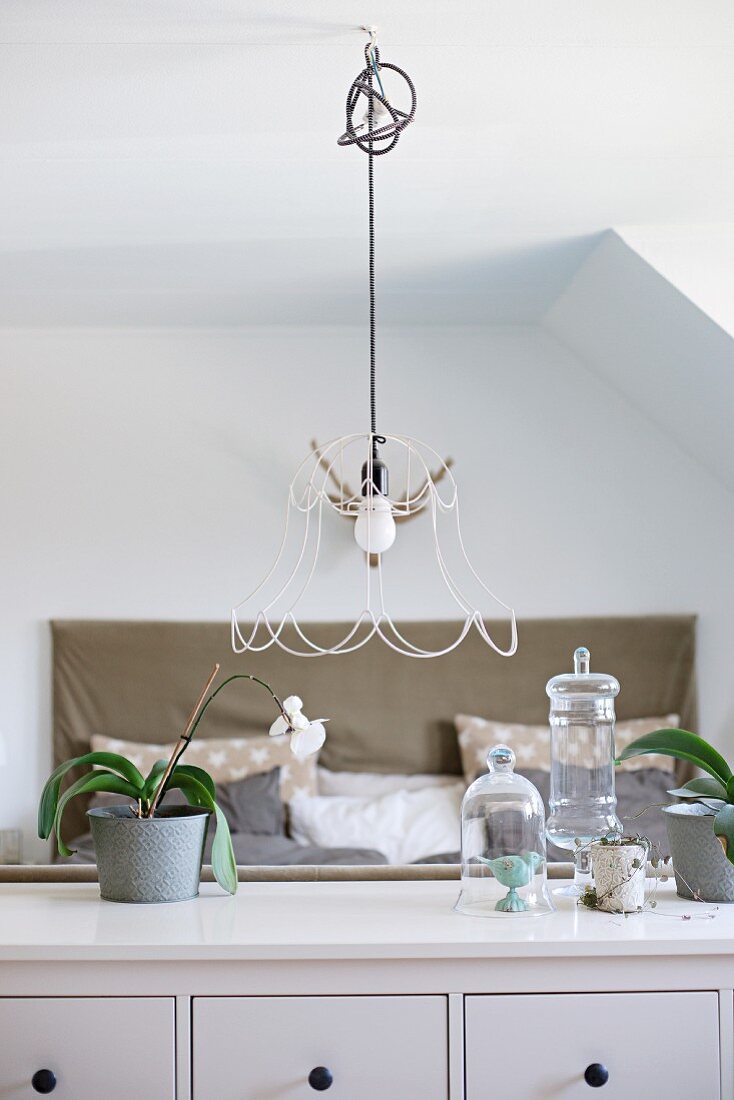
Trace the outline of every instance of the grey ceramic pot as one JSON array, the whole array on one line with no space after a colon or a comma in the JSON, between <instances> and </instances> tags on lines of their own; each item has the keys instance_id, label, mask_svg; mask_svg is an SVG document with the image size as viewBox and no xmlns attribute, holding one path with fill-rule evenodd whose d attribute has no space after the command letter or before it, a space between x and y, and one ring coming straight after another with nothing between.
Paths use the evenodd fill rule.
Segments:
<instances>
[{"instance_id":1,"label":"grey ceramic pot","mask_svg":"<svg viewBox=\"0 0 734 1100\"><path fill-rule=\"evenodd\" d=\"M153 819L138 819L125 805L90 809L87 813L96 852L101 897L111 901L133 903L162 903L192 899L198 895L202 859L210 811L194 807L182 806L162 807Z\"/></svg>"},{"instance_id":2,"label":"grey ceramic pot","mask_svg":"<svg viewBox=\"0 0 734 1100\"><path fill-rule=\"evenodd\" d=\"M664 810L678 895L692 900L695 892L701 900L719 903L734 903L734 866L729 861L713 829L714 815L701 803L668 806Z\"/></svg>"}]
</instances>

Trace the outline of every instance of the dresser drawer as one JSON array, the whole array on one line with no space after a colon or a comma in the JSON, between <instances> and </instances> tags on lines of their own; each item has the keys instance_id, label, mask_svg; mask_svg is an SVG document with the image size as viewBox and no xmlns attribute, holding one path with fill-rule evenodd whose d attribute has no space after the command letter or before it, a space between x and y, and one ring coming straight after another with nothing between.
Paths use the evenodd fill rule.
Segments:
<instances>
[{"instance_id":1,"label":"dresser drawer","mask_svg":"<svg viewBox=\"0 0 734 1100\"><path fill-rule=\"evenodd\" d=\"M196 998L193 1012L195 1100L311 1100L321 1090L335 1100L447 1100L447 999L439 996L391 997L368 997ZM308 1077L320 1066L329 1072L323 1073Z\"/></svg>"},{"instance_id":2,"label":"dresser drawer","mask_svg":"<svg viewBox=\"0 0 734 1100\"><path fill-rule=\"evenodd\" d=\"M0 1004L0 1100L26 1100L48 1092L57 1100L126 1100L153 1096L158 1100L172 1100L174 1093L174 1001L169 998L1 998Z\"/></svg>"},{"instance_id":3,"label":"dresser drawer","mask_svg":"<svg viewBox=\"0 0 734 1100\"><path fill-rule=\"evenodd\" d=\"M589 1100L593 1094L606 1100L640 1100L644 1097L665 1097L669 1100L720 1100L718 998L715 992L665 993L474 996L466 997L466 1100L487 1100L491 1097L511 1097L515 1100Z\"/></svg>"}]
</instances>

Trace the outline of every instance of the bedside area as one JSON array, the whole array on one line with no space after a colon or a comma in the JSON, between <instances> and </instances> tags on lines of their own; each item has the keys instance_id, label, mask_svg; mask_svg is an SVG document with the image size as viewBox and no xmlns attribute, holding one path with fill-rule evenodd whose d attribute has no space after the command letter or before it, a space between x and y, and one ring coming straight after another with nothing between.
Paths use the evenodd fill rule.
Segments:
<instances>
[{"instance_id":1,"label":"bedside area","mask_svg":"<svg viewBox=\"0 0 734 1100\"><path fill-rule=\"evenodd\" d=\"M734 1090L734 908L685 902L669 883L659 887L656 910L626 918L585 910L562 896L553 915L489 921L452 913L459 887L456 881L243 883L234 898L205 883L198 900L165 906L123 906L100 901L96 883L5 883L0 886L0 1022L3 1038L0 1096L31 1096L44 1091L75 1100L139 1096L185 1100L254 1100L309 1097L320 1090L347 1100L480 1100L490 1095L523 1100L584 1097L590 1088L605 1087L604 1097L729 1098ZM650 1053L643 1061L628 1054L642 1046ZM676 1057L675 1051L695 1050L696 1058Z\"/></svg>"}]
</instances>

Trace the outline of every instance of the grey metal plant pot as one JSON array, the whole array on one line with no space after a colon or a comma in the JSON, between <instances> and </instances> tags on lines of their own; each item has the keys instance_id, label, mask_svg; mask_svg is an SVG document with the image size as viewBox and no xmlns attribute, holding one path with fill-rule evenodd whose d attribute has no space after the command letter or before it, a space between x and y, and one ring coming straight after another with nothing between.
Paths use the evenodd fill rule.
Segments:
<instances>
[{"instance_id":1,"label":"grey metal plant pot","mask_svg":"<svg viewBox=\"0 0 734 1100\"><path fill-rule=\"evenodd\" d=\"M188 900L198 896L201 866L209 816L209 810L186 806L162 807L153 819L137 818L126 805L91 809L87 812L95 848L101 897L107 900L130 903L158 903Z\"/></svg>"},{"instance_id":2,"label":"grey metal plant pot","mask_svg":"<svg viewBox=\"0 0 734 1100\"><path fill-rule=\"evenodd\" d=\"M694 893L703 901L721 903L734 903L734 866L729 861L713 828L714 816L707 807L699 803L668 806L664 810L678 895L692 900Z\"/></svg>"}]
</instances>

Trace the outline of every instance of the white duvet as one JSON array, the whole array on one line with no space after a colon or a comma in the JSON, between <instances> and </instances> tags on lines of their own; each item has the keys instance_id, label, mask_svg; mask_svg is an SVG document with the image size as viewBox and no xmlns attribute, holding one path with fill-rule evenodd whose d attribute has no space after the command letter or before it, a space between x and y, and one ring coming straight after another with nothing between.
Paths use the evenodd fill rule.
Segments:
<instances>
[{"instance_id":1,"label":"white duvet","mask_svg":"<svg viewBox=\"0 0 734 1100\"><path fill-rule=\"evenodd\" d=\"M358 847L375 849L383 853L390 864L407 864L436 854L456 852L460 849L460 809L465 787L461 780L444 785L428 787L416 790L398 789L377 797L338 795L299 796L290 803L290 826L292 835L300 844L330 847Z\"/></svg>"}]
</instances>

